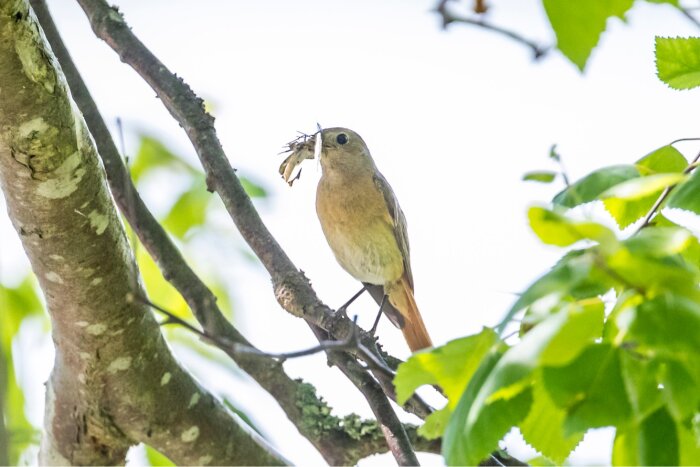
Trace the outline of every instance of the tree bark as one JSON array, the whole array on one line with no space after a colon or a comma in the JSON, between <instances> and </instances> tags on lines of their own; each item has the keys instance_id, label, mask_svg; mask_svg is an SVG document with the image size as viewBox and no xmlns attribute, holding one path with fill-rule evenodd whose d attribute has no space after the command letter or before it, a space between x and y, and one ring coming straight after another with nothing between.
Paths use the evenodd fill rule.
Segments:
<instances>
[{"instance_id":1,"label":"tree bark","mask_svg":"<svg viewBox=\"0 0 700 467\"><path fill-rule=\"evenodd\" d=\"M142 294L133 255L105 182L104 172L81 115L74 107L63 76L25 0L10 0L0 3L0 181L11 218L44 293L52 323L57 358L47 387L45 422L40 455L40 464L123 464L128 447L138 442L147 442L179 464L280 464L285 462L255 435L235 422L235 418L180 367L167 348L154 317L144 305L127 299L136 292Z\"/></svg>"}]
</instances>

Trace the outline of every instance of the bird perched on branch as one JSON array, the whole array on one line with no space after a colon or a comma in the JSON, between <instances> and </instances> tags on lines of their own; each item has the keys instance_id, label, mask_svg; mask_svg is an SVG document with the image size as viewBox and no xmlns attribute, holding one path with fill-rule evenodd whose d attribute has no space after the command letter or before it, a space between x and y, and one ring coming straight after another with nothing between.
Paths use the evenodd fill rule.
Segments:
<instances>
[{"instance_id":1,"label":"bird perched on branch","mask_svg":"<svg viewBox=\"0 0 700 467\"><path fill-rule=\"evenodd\" d=\"M320 160L322 175L317 188L316 209L325 236L338 262L348 273L361 282L380 305L380 313L384 312L395 326L401 329L411 351L432 347L432 343L414 298L414 286L410 263L408 238L405 217L389 184L378 170L365 143L357 133L345 128L330 128L319 131L313 138L320 139Z\"/></svg>"}]
</instances>

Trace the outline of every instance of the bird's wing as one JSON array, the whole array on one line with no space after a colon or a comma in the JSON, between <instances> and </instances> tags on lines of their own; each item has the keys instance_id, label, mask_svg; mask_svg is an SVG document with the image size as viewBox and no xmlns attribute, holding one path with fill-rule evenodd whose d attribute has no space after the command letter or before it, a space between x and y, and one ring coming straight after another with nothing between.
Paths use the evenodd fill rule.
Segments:
<instances>
[{"instance_id":1,"label":"bird's wing","mask_svg":"<svg viewBox=\"0 0 700 467\"><path fill-rule=\"evenodd\" d=\"M374 176L374 183L382 194L391 217L393 228L393 232L403 258L404 269L411 288L414 288L411 268L410 263L410 251L405 217L403 212L394 193L386 179L378 172Z\"/></svg>"}]
</instances>

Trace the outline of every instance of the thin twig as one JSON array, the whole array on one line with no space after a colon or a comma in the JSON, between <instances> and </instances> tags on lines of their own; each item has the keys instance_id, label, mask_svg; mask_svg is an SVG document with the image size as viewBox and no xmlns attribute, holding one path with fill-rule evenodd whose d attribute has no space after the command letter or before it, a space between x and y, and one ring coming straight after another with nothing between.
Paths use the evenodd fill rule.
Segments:
<instances>
[{"instance_id":1,"label":"thin twig","mask_svg":"<svg viewBox=\"0 0 700 467\"><path fill-rule=\"evenodd\" d=\"M642 223L635 232L635 234L639 233L643 229L650 225L651 221L670 194L677 184L675 184L666 187L663 191L650 210ZM700 159L700 152L698 154L682 173L684 174L688 174L696 168Z\"/></svg>"},{"instance_id":2,"label":"thin twig","mask_svg":"<svg viewBox=\"0 0 700 467\"><path fill-rule=\"evenodd\" d=\"M688 19L697 27L700 29L700 21L691 13L691 9L690 8L678 7L678 8L683 15Z\"/></svg>"},{"instance_id":3,"label":"thin twig","mask_svg":"<svg viewBox=\"0 0 700 467\"><path fill-rule=\"evenodd\" d=\"M513 31L488 23L480 17L472 17L460 16L450 11L447 6L450 0L440 0L435 10L441 17L444 30L452 23L461 23L476 26L503 35L530 48L533 54L533 59L538 60L545 56L552 48L548 46L543 46Z\"/></svg>"}]
</instances>

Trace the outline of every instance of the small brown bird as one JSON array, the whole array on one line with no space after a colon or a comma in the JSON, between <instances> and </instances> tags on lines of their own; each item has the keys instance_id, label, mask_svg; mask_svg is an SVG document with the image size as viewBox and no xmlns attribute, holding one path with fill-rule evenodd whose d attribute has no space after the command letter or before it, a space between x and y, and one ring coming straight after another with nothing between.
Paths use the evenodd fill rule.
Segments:
<instances>
[{"instance_id":1,"label":"small brown bird","mask_svg":"<svg viewBox=\"0 0 700 467\"><path fill-rule=\"evenodd\" d=\"M322 175L317 188L316 209L325 236L338 262L352 276L362 282L392 323L401 329L411 351L432 347L432 343L414 298L414 286L410 263L408 238L405 217L389 184L378 170L365 143L357 133L345 128L330 128L322 131L314 137L321 138L320 162L322 169Z\"/></svg>"}]
</instances>

